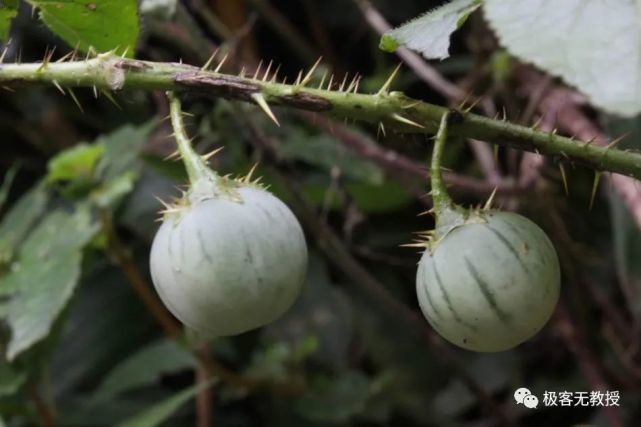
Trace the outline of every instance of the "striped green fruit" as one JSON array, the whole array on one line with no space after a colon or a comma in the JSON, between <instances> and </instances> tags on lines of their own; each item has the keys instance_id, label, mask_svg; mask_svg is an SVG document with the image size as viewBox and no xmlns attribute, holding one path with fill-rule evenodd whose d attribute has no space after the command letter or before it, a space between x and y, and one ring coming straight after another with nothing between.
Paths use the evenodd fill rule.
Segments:
<instances>
[{"instance_id":1,"label":"striped green fruit","mask_svg":"<svg viewBox=\"0 0 641 427\"><path fill-rule=\"evenodd\" d=\"M419 264L416 286L420 307L427 320L439 334L452 343L465 349L482 352L494 352L508 350L531 338L544 326L551 316L558 300L560 287L560 269L557 254L547 235L533 222L518 214L498 211L472 212L465 223L454 228L430 246L423 254Z\"/></svg>"},{"instance_id":2,"label":"striped green fruit","mask_svg":"<svg viewBox=\"0 0 641 427\"><path fill-rule=\"evenodd\" d=\"M307 262L307 250L303 232L296 218L285 204L264 189L232 180L226 182L221 180L224 185L211 186L212 193L207 195L208 187L202 184L200 194L194 191L179 204L169 208L163 222L154 239L150 257L151 272L154 285L163 302L174 315L187 326L207 337L236 335L271 322L283 314L293 303L299 294L306 274Z\"/></svg>"}]
</instances>

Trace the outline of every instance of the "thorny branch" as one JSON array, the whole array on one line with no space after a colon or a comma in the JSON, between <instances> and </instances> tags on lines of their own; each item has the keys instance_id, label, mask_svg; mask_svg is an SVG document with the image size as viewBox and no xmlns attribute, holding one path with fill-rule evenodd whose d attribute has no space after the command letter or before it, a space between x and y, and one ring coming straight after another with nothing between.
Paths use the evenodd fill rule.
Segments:
<instances>
[{"instance_id":1,"label":"thorny branch","mask_svg":"<svg viewBox=\"0 0 641 427\"><path fill-rule=\"evenodd\" d=\"M315 112L321 112L374 124L390 131L434 134L439 120L446 108L410 98L399 92L388 92L390 81L376 95L356 93L358 86L355 81L341 85L338 91L307 87L313 73L309 73L292 85L275 83L275 77L257 73L252 77L227 75L183 64L154 62L125 59L109 54L101 54L95 58L82 61L0 65L0 86L11 87L28 84L50 84L63 90L75 87L89 87L104 93L126 89L151 89L185 91L211 96L256 103L269 115L273 117L270 104ZM558 155L597 170L609 171L641 179L641 154L622 151L611 147L602 147L549 133L541 132L501 120L488 118L466 112L459 112L457 123L451 127L451 135L478 139L544 154Z\"/></svg>"}]
</instances>

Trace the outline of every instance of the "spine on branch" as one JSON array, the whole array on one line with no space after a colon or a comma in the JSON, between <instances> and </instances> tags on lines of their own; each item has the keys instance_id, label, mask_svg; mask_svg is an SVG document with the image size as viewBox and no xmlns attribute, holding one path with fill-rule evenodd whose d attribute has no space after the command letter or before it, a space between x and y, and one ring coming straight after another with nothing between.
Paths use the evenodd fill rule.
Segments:
<instances>
[{"instance_id":1,"label":"spine on branch","mask_svg":"<svg viewBox=\"0 0 641 427\"><path fill-rule=\"evenodd\" d=\"M410 98L399 92L389 92L390 81L376 94L358 94L358 83L344 84L337 90L323 84L316 88L309 87L311 72L291 85L276 82L276 76L268 73L251 77L228 75L184 64L142 61L123 58L107 53L87 60L20 64L0 64L0 87L11 88L23 85L45 84L55 86L62 90L85 86L105 93L125 89L188 91L204 95L253 103L259 106L277 123L277 119L269 106L279 106L327 114L371 123L387 131L435 134L446 108ZM459 112L459 121L449 129L450 135L478 139L523 150L561 157L567 161L581 164L598 171L608 171L641 179L641 154L614 149L614 144L603 147L550 133L510 123L504 120L489 118L466 112Z\"/></svg>"}]
</instances>

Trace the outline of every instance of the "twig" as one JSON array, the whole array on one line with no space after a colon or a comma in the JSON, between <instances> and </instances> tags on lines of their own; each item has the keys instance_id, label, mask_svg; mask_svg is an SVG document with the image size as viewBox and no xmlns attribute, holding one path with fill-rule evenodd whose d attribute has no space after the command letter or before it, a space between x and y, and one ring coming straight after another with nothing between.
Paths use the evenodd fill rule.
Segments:
<instances>
[{"instance_id":1,"label":"twig","mask_svg":"<svg viewBox=\"0 0 641 427\"><path fill-rule=\"evenodd\" d=\"M378 164L389 172L395 175L411 175L424 180L429 180L429 175L426 164L414 160L395 151L374 143L368 138L328 117L306 112L299 113L306 121L331 134L346 146L363 157L368 159ZM467 192L482 196L488 195L496 188L499 193L511 193L519 191L514 184L503 182L495 184L451 172L444 172L444 178L447 185L452 187L456 191Z\"/></svg>"},{"instance_id":2,"label":"twig","mask_svg":"<svg viewBox=\"0 0 641 427\"><path fill-rule=\"evenodd\" d=\"M197 427L213 427L213 422L212 410L213 404L213 391L211 387L206 387L198 393L196 400ZM210 362L203 364L199 364L196 370L196 383L198 384L207 383L210 379L212 374L207 367L212 363ZM203 344L200 348L196 350L203 360L211 361L211 355L207 344Z\"/></svg>"},{"instance_id":3,"label":"twig","mask_svg":"<svg viewBox=\"0 0 641 427\"><path fill-rule=\"evenodd\" d=\"M576 93L566 88L556 87L551 87L538 105L539 111L543 114L553 114L556 124L564 131L584 141L593 141L594 145L606 147L609 143L608 139L593 122L579 109ZM641 229L641 192L635 181L624 176L612 175L606 177L621 197L635 221L637 227ZM536 96L537 89L545 77L528 67L520 67L515 74L529 96ZM635 297L626 292L628 300Z\"/></svg>"},{"instance_id":4,"label":"twig","mask_svg":"<svg viewBox=\"0 0 641 427\"><path fill-rule=\"evenodd\" d=\"M55 420L53 412L41 396L37 387L34 383L29 383L28 388L28 393L35 406L36 410L38 413L43 427L53 427L55 424Z\"/></svg>"},{"instance_id":5,"label":"twig","mask_svg":"<svg viewBox=\"0 0 641 427\"><path fill-rule=\"evenodd\" d=\"M163 63L125 59L109 54L103 54L94 59L62 63L0 64L0 84L10 87L26 84L57 84L63 87L95 87L99 90L108 91L130 88L192 91L199 94L251 102L256 102L257 97L272 105L280 105L302 110L331 113L336 116L369 122L377 125L381 124L389 131L433 134L446 108L416 100L397 92L369 95L309 88L302 86L279 84L246 77L240 77L205 71L185 64ZM566 157L596 170L604 170L641 178L641 154L621 151L617 149L582 143L554 134L542 132L500 120L495 120L469 113L458 113L459 122L450 129L453 136L477 138L489 142L511 146L525 150ZM641 204L638 213L641 222Z\"/></svg>"}]
</instances>

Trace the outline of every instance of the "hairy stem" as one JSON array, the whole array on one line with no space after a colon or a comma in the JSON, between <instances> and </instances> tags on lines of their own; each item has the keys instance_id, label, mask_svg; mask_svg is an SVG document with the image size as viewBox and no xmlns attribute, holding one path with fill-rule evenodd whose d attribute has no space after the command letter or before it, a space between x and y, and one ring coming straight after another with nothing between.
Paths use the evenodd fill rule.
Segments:
<instances>
[{"instance_id":1,"label":"hairy stem","mask_svg":"<svg viewBox=\"0 0 641 427\"><path fill-rule=\"evenodd\" d=\"M388 92L384 90L376 94L361 94L346 90L330 90L309 88L304 85L289 85L277 83L262 77L255 78L226 75L183 64L151 62L125 59L109 54L102 54L90 60L56 63L0 64L0 86L10 88L22 85L44 84L55 85L62 89L77 87L95 87L97 91L117 91L123 89L155 89L177 91L190 91L199 94L256 103L260 99L271 105L277 105L309 111L329 113L335 116L373 123L389 131L433 134L437 130L441 118L446 108L410 98L399 92ZM567 160L583 164L593 169L614 172L641 179L641 154L618 150L611 147L600 147L550 133L540 132L530 128L461 111L459 121L449 129L450 135L477 139L544 154L561 156Z\"/></svg>"},{"instance_id":2,"label":"hairy stem","mask_svg":"<svg viewBox=\"0 0 641 427\"><path fill-rule=\"evenodd\" d=\"M169 91L167 94L170 102L170 116L175 138L180 156L184 164L190 181L192 185L197 185L197 183L203 179L217 180L217 176L207 165L203 159L196 152L193 148L186 132L183 117L182 107L179 98Z\"/></svg>"},{"instance_id":3,"label":"hairy stem","mask_svg":"<svg viewBox=\"0 0 641 427\"><path fill-rule=\"evenodd\" d=\"M449 113L445 113L442 117L439 129L435 139L430 167L432 192L432 197L435 210L440 215L441 212L451 209L453 204L443 181L441 166L444 149L447 139L447 129Z\"/></svg>"}]
</instances>

